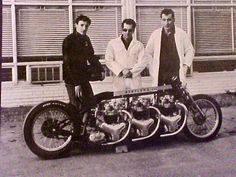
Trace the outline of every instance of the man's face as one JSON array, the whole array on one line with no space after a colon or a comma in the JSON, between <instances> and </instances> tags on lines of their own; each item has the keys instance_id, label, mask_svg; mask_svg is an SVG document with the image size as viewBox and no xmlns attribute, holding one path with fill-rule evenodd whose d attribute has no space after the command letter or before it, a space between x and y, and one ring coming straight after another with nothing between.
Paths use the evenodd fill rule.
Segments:
<instances>
[{"instance_id":1,"label":"man's face","mask_svg":"<svg viewBox=\"0 0 236 177\"><path fill-rule=\"evenodd\" d=\"M85 35L87 33L89 26L88 22L84 21L79 21L77 25L75 22L76 31L82 35Z\"/></svg>"},{"instance_id":2,"label":"man's face","mask_svg":"<svg viewBox=\"0 0 236 177\"><path fill-rule=\"evenodd\" d=\"M172 14L167 14L169 15L163 14L162 13L161 21L162 25L166 31L170 31L174 26L175 19L172 17Z\"/></svg>"},{"instance_id":3,"label":"man's face","mask_svg":"<svg viewBox=\"0 0 236 177\"><path fill-rule=\"evenodd\" d=\"M132 35L134 32L134 30L133 25L124 23L124 25L122 31L122 35L125 40L132 39Z\"/></svg>"}]
</instances>

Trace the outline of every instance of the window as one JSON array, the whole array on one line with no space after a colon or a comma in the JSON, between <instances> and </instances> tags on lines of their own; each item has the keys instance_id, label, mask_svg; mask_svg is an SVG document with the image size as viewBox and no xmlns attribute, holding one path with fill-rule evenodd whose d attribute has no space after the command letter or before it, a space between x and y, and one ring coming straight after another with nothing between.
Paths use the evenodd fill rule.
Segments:
<instances>
[{"instance_id":1,"label":"window","mask_svg":"<svg viewBox=\"0 0 236 177\"><path fill-rule=\"evenodd\" d=\"M2 52L3 62L12 62L12 57L13 53L12 46L12 25L11 19L11 8L9 7L3 6L2 11Z\"/></svg>"},{"instance_id":2,"label":"window","mask_svg":"<svg viewBox=\"0 0 236 177\"><path fill-rule=\"evenodd\" d=\"M227 54L232 53L232 29L231 16L231 12L230 8L226 7L197 7L193 9L193 19L194 25L193 23L194 33L194 45L196 50L196 54L198 55Z\"/></svg>"},{"instance_id":3,"label":"window","mask_svg":"<svg viewBox=\"0 0 236 177\"><path fill-rule=\"evenodd\" d=\"M139 4L166 4L168 7L168 4L176 4L181 5L179 4L187 3L187 0L136 0L136 3Z\"/></svg>"},{"instance_id":4,"label":"window","mask_svg":"<svg viewBox=\"0 0 236 177\"><path fill-rule=\"evenodd\" d=\"M17 48L18 56L43 56L62 55L62 44L63 40L69 33L69 27L68 12L67 8L46 7L44 6L35 7L29 6L31 7L18 7L16 16L17 20Z\"/></svg>"},{"instance_id":5,"label":"window","mask_svg":"<svg viewBox=\"0 0 236 177\"><path fill-rule=\"evenodd\" d=\"M18 70L17 68L18 74L18 80L21 80L26 81L26 66L18 66Z\"/></svg>"},{"instance_id":6,"label":"window","mask_svg":"<svg viewBox=\"0 0 236 177\"><path fill-rule=\"evenodd\" d=\"M149 38L152 32L158 28L162 27L161 26L161 23L160 14L163 8L159 7L144 7L140 6L138 7L137 8L137 35L138 39L146 45ZM175 20L176 18L175 25L179 27L186 31L187 29L187 8L181 7L175 7L171 9L173 9L175 13Z\"/></svg>"},{"instance_id":7,"label":"window","mask_svg":"<svg viewBox=\"0 0 236 177\"><path fill-rule=\"evenodd\" d=\"M192 0L193 3L198 4L228 4L226 3L230 4L231 2L231 0Z\"/></svg>"},{"instance_id":8,"label":"window","mask_svg":"<svg viewBox=\"0 0 236 177\"><path fill-rule=\"evenodd\" d=\"M10 0L4 0L2 1L4 5L4 3L10 3L12 1Z\"/></svg>"},{"instance_id":9,"label":"window","mask_svg":"<svg viewBox=\"0 0 236 177\"><path fill-rule=\"evenodd\" d=\"M30 2L68 2L68 0L30 0ZM27 0L15 0L16 2L26 2ZM29 1L29 0L28 0Z\"/></svg>"},{"instance_id":10,"label":"window","mask_svg":"<svg viewBox=\"0 0 236 177\"><path fill-rule=\"evenodd\" d=\"M12 81L12 68L1 68L1 81L3 82L8 81Z\"/></svg>"},{"instance_id":11,"label":"window","mask_svg":"<svg viewBox=\"0 0 236 177\"><path fill-rule=\"evenodd\" d=\"M88 31L88 35L90 38L95 51L95 54L105 54L105 52L108 42L119 35L121 30L121 9L122 8L118 7L117 7L95 6L97 7L75 7L73 10L74 15L74 19L81 14L88 16L91 20L92 22L90 27Z\"/></svg>"},{"instance_id":12,"label":"window","mask_svg":"<svg viewBox=\"0 0 236 177\"><path fill-rule=\"evenodd\" d=\"M60 67L56 66L44 66L46 67L40 66L34 66L32 67L31 68L31 83L47 83L56 82L60 82Z\"/></svg>"},{"instance_id":13,"label":"window","mask_svg":"<svg viewBox=\"0 0 236 177\"><path fill-rule=\"evenodd\" d=\"M122 1L120 0L72 0L72 2L77 2L82 3L80 2L85 3L119 3Z\"/></svg>"}]
</instances>

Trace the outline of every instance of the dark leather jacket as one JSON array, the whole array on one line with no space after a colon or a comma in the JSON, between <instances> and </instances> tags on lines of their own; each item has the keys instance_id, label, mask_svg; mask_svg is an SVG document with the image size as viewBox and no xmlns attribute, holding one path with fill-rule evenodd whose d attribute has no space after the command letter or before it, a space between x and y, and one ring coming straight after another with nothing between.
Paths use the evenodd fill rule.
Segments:
<instances>
[{"instance_id":1,"label":"dark leather jacket","mask_svg":"<svg viewBox=\"0 0 236 177\"><path fill-rule=\"evenodd\" d=\"M87 60L92 65L98 67L101 71L105 71L104 70L102 66L99 61L99 58L94 55L94 50L92 46L91 42L88 36L86 35L82 35L75 31L73 33L69 35L64 39L62 48L63 52L63 74L64 80L66 84L76 85L80 85L88 81L87 64Z\"/></svg>"}]
</instances>

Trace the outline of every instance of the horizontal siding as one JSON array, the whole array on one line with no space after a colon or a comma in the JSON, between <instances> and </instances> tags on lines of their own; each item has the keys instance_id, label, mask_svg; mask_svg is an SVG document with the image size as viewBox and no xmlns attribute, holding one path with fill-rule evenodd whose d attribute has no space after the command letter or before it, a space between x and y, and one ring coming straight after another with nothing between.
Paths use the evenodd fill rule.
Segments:
<instances>
[{"instance_id":1,"label":"horizontal siding","mask_svg":"<svg viewBox=\"0 0 236 177\"><path fill-rule=\"evenodd\" d=\"M68 98L66 90L64 83L53 84L37 85L32 85L21 82L18 85L14 85L10 83L2 83L2 90L1 101L2 107L13 107L25 105L34 105L44 101L51 100L60 100L68 103ZM236 90L236 71L231 71L229 72L202 73L194 73L192 77L187 77L188 83L188 87L191 94L215 94L224 93L228 90ZM102 82L93 82L92 84L95 94L105 91L111 91L112 89L111 79L107 79ZM150 78L143 78L143 87L151 86L151 82Z\"/></svg>"}]
</instances>

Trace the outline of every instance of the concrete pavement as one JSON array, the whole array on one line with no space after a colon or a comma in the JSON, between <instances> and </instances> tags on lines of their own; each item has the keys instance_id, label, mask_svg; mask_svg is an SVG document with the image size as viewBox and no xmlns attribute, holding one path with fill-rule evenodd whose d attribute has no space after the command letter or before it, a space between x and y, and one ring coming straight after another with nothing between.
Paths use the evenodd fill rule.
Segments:
<instances>
[{"instance_id":1,"label":"concrete pavement","mask_svg":"<svg viewBox=\"0 0 236 177\"><path fill-rule=\"evenodd\" d=\"M113 149L109 149L104 151L100 150L89 150L82 155L78 149L74 150L69 157L61 159L51 160L41 160L29 151L23 140L22 129L22 121L2 122L1 128L0 163L0 176L5 177L92 177L158 177L232 177L236 176L236 106L222 108L223 114L223 123L218 137L212 141L204 143L193 143L181 134L174 137L160 139L154 142L145 143L137 143L132 146L132 150L127 153L115 154Z\"/></svg>"}]
</instances>

